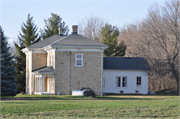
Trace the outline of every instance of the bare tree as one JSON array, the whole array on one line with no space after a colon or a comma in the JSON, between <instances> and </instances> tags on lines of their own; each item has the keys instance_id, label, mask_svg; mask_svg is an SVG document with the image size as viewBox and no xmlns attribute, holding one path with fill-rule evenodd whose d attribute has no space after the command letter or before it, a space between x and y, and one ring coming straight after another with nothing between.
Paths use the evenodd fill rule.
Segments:
<instances>
[{"instance_id":1,"label":"bare tree","mask_svg":"<svg viewBox=\"0 0 180 119\"><path fill-rule=\"evenodd\" d=\"M89 17L87 17L83 19L83 20L78 23L79 29L78 27L79 31L78 30L79 34L80 34L89 38L92 38L92 30L94 30L94 36L95 40L102 41L101 34L101 29L105 24L106 23L104 19L100 17L92 15Z\"/></svg>"},{"instance_id":2,"label":"bare tree","mask_svg":"<svg viewBox=\"0 0 180 119\"><path fill-rule=\"evenodd\" d=\"M179 0L171 0L170 2L166 1L165 4L165 6L159 7L161 8L156 7L149 10L149 14L146 20L143 24L144 32L146 34L146 38L150 38L151 39L150 42L152 43L152 47L154 43L155 44L157 45L154 45L159 47L155 47L156 51L161 51L157 53L158 57L163 60L168 64L164 66L168 67L167 68L165 71L173 74L173 75L176 80L177 85L177 89L179 92L179 68L177 62L178 64L179 57L178 59L179 51L179 33L180 27L178 23L178 21L180 17L180 4Z\"/></svg>"},{"instance_id":3,"label":"bare tree","mask_svg":"<svg viewBox=\"0 0 180 119\"><path fill-rule=\"evenodd\" d=\"M180 28L179 24L180 18L179 20L180 14L180 4L179 0L172 0L170 1L165 1L165 6L154 5L150 10L149 8L149 13L147 17L139 23L127 25L125 28L120 30L120 33L119 40L124 40L127 45L127 49L126 56L138 56L147 58L152 70L150 72L150 77L151 81L155 82L160 85L158 86L164 87L163 83L161 82L165 82L168 83L168 80L164 81L166 76L172 79L176 79L177 89L179 92L179 40ZM159 79L161 80L156 80Z\"/></svg>"}]
</instances>

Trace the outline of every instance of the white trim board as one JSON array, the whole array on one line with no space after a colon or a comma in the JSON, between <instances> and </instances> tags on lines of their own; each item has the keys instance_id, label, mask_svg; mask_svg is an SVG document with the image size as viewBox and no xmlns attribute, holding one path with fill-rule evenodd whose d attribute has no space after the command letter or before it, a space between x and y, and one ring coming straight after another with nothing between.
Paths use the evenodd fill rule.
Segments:
<instances>
[{"instance_id":1,"label":"white trim board","mask_svg":"<svg viewBox=\"0 0 180 119\"><path fill-rule=\"evenodd\" d=\"M82 51L95 52L101 52L101 49L58 49L55 51Z\"/></svg>"}]
</instances>

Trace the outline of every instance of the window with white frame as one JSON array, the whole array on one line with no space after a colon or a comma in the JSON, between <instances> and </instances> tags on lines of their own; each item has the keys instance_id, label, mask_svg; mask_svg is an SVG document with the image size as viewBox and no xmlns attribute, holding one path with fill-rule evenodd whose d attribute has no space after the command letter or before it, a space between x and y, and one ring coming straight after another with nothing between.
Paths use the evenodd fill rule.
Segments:
<instances>
[{"instance_id":1,"label":"window with white frame","mask_svg":"<svg viewBox=\"0 0 180 119\"><path fill-rule=\"evenodd\" d=\"M122 87L127 87L127 77L122 77Z\"/></svg>"},{"instance_id":2,"label":"window with white frame","mask_svg":"<svg viewBox=\"0 0 180 119\"><path fill-rule=\"evenodd\" d=\"M141 77L137 77L137 87L141 87Z\"/></svg>"},{"instance_id":3,"label":"window with white frame","mask_svg":"<svg viewBox=\"0 0 180 119\"><path fill-rule=\"evenodd\" d=\"M75 57L75 66L83 66L83 54L76 54Z\"/></svg>"},{"instance_id":4,"label":"window with white frame","mask_svg":"<svg viewBox=\"0 0 180 119\"><path fill-rule=\"evenodd\" d=\"M116 79L116 87L127 87L127 77L123 77L117 76Z\"/></svg>"},{"instance_id":5,"label":"window with white frame","mask_svg":"<svg viewBox=\"0 0 180 119\"><path fill-rule=\"evenodd\" d=\"M52 66L54 66L54 55L52 55Z\"/></svg>"},{"instance_id":6,"label":"window with white frame","mask_svg":"<svg viewBox=\"0 0 180 119\"><path fill-rule=\"evenodd\" d=\"M116 77L116 85L117 87L121 87L121 77Z\"/></svg>"},{"instance_id":7,"label":"window with white frame","mask_svg":"<svg viewBox=\"0 0 180 119\"><path fill-rule=\"evenodd\" d=\"M49 57L49 66L51 66L51 54Z\"/></svg>"}]
</instances>

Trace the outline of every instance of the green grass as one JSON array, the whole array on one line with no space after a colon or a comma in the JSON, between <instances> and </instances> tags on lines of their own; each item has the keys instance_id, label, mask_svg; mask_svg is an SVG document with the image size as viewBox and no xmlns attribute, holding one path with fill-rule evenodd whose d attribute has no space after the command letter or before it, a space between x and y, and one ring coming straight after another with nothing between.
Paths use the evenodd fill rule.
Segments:
<instances>
[{"instance_id":1,"label":"green grass","mask_svg":"<svg viewBox=\"0 0 180 119\"><path fill-rule=\"evenodd\" d=\"M48 95L50 96L45 95L39 96L41 95L18 95L14 97L1 97L1 118L111 118L109 117L116 118L179 118L179 96L147 96L141 95L137 96L125 95L120 96L120 95L99 96L95 98L76 96L68 96Z\"/></svg>"}]
</instances>

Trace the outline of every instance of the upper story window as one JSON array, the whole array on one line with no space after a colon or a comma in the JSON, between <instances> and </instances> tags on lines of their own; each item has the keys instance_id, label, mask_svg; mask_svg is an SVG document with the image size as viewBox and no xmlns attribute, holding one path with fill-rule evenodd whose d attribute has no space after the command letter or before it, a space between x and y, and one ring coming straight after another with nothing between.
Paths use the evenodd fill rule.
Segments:
<instances>
[{"instance_id":1,"label":"upper story window","mask_svg":"<svg viewBox=\"0 0 180 119\"><path fill-rule=\"evenodd\" d=\"M127 77L122 77L118 76L117 78L116 76L116 87L127 87Z\"/></svg>"},{"instance_id":2,"label":"upper story window","mask_svg":"<svg viewBox=\"0 0 180 119\"><path fill-rule=\"evenodd\" d=\"M141 77L137 77L137 87L141 87Z\"/></svg>"},{"instance_id":3,"label":"upper story window","mask_svg":"<svg viewBox=\"0 0 180 119\"><path fill-rule=\"evenodd\" d=\"M51 66L51 54L49 57L49 66Z\"/></svg>"},{"instance_id":4,"label":"upper story window","mask_svg":"<svg viewBox=\"0 0 180 119\"><path fill-rule=\"evenodd\" d=\"M52 66L54 66L54 55L52 55Z\"/></svg>"},{"instance_id":5,"label":"upper story window","mask_svg":"<svg viewBox=\"0 0 180 119\"><path fill-rule=\"evenodd\" d=\"M76 54L75 57L75 66L83 66L83 54Z\"/></svg>"}]
</instances>

